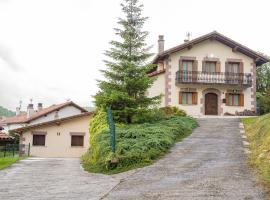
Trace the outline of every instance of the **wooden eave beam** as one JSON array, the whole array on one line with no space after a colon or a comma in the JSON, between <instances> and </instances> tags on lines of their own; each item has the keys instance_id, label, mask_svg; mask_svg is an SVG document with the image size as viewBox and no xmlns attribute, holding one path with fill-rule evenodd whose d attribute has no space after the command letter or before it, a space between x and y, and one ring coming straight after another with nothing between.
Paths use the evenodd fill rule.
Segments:
<instances>
[{"instance_id":1,"label":"wooden eave beam","mask_svg":"<svg viewBox=\"0 0 270 200\"><path fill-rule=\"evenodd\" d=\"M238 52L239 48L239 46L234 46L236 47L232 48L233 53L234 52Z\"/></svg>"},{"instance_id":2,"label":"wooden eave beam","mask_svg":"<svg viewBox=\"0 0 270 200\"><path fill-rule=\"evenodd\" d=\"M255 64L256 63L260 61L260 57L259 59L258 57L254 59Z\"/></svg>"},{"instance_id":3,"label":"wooden eave beam","mask_svg":"<svg viewBox=\"0 0 270 200\"><path fill-rule=\"evenodd\" d=\"M187 48L188 50L192 49L193 45L193 43L192 43L190 44L189 44Z\"/></svg>"},{"instance_id":4,"label":"wooden eave beam","mask_svg":"<svg viewBox=\"0 0 270 200\"><path fill-rule=\"evenodd\" d=\"M210 37L210 41L213 41L217 39L217 36L214 35Z\"/></svg>"}]
</instances>

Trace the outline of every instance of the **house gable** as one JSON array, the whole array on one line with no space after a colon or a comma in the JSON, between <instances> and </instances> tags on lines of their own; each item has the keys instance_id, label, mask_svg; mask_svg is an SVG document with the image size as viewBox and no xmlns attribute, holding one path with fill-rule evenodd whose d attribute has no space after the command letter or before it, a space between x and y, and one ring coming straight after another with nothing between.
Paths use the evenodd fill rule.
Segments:
<instances>
[{"instance_id":1,"label":"house gable","mask_svg":"<svg viewBox=\"0 0 270 200\"><path fill-rule=\"evenodd\" d=\"M159 54L154 58L153 63L157 63L162 60L163 60L173 53L184 50L193 48L197 45L203 42L208 40L213 41L217 41L229 47L232 51L237 52L244 54L253 59L256 64L256 65L260 65L269 62L269 57L268 57L250 49L247 47L223 35L215 31L197 38L192 40L185 43L169 49Z\"/></svg>"},{"instance_id":2,"label":"house gable","mask_svg":"<svg viewBox=\"0 0 270 200\"><path fill-rule=\"evenodd\" d=\"M174 73L179 70L179 61L180 59L187 60L190 58L197 61L198 63L197 69L198 71L202 71L202 62L205 60L209 60L218 61L220 64L220 70L221 72L225 72L225 63L228 61L234 61L243 62L244 66L244 73L250 73L252 68L253 68L253 59L246 55L240 52L236 52L232 51L232 49L226 45L218 41L214 40L206 40L195 46L191 49L186 49L176 52L172 53L169 58L170 58L171 62L171 72Z\"/></svg>"}]
</instances>

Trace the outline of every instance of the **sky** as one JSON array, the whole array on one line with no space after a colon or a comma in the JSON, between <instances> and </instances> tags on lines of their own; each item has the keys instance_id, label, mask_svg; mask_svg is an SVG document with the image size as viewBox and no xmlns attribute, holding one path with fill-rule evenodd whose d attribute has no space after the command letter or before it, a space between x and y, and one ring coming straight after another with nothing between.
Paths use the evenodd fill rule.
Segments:
<instances>
[{"instance_id":1,"label":"sky","mask_svg":"<svg viewBox=\"0 0 270 200\"><path fill-rule=\"evenodd\" d=\"M122 16L120 5L121 0L0 0L0 105L14 110L22 100L24 109L32 98L34 104L41 103L47 106L71 100L82 106L93 106L93 95L98 91L97 80L103 78L99 70L107 68L102 62L106 58L103 53L110 48L109 41L116 38L113 28L117 27L117 19ZM192 32L192 39L215 30L236 41L247 46L252 49L270 55L270 39L269 16L270 0L264 0L185 0L140 0L144 5L143 15L149 17L143 29L150 32L146 42L153 47L152 52L157 53L157 41L158 35L165 35L165 49L181 44L186 36L186 32Z\"/></svg>"}]
</instances>

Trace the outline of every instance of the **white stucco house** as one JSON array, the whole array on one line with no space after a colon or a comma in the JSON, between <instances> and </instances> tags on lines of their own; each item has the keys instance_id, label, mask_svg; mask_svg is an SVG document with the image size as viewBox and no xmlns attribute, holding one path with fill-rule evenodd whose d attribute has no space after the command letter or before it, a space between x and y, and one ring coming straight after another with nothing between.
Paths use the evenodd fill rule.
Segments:
<instances>
[{"instance_id":1,"label":"white stucco house","mask_svg":"<svg viewBox=\"0 0 270 200\"><path fill-rule=\"evenodd\" d=\"M194 116L234 114L246 110L256 113L256 67L270 61L268 57L252 50L245 46L215 31L192 40L185 40L183 44L174 47L164 51L164 37L159 35L158 46L158 54L154 59L153 63L158 65L153 70L149 72L149 76L157 78L154 83L147 93L149 97L164 94L160 106L160 107L169 106L176 106L184 110L190 115Z\"/></svg>"},{"instance_id":2,"label":"white stucco house","mask_svg":"<svg viewBox=\"0 0 270 200\"><path fill-rule=\"evenodd\" d=\"M21 113L19 109L17 109L17 115L0 121L0 125L4 128L5 131L20 134L20 154L30 154L31 156L44 157L79 157L89 149L89 123L92 113L79 106L71 101L69 101L64 103L50 106L46 108L42 108L42 104L39 103L36 111L33 104L28 105L26 113Z\"/></svg>"}]
</instances>

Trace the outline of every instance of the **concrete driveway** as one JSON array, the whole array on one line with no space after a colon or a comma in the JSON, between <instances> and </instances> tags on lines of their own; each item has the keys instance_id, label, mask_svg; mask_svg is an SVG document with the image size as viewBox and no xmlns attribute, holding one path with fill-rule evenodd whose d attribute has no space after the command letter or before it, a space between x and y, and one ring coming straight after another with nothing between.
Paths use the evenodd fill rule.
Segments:
<instances>
[{"instance_id":1,"label":"concrete driveway","mask_svg":"<svg viewBox=\"0 0 270 200\"><path fill-rule=\"evenodd\" d=\"M84 172L80 165L79 159L55 158L30 158L21 161L4 170L0 171L0 200L55 200L61 199L65 200L74 199L78 200L99 199L116 185L118 184L121 179L126 177L133 171L112 176L95 174Z\"/></svg>"},{"instance_id":2,"label":"concrete driveway","mask_svg":"<svg viewBox=\"0 0 270 200\"><path fill-rule=\"evenodd\" d=\"M148 199L152 200L165 199L201 200L208 199L249 200L253 199L255 200L266 199L265 193L255 177L253 173L246 163L246 158L239 129L239 119L199 119L200 125L191 136L176 144L166 156L158 161L153 165L137 170L112 176L93 174L84 172L80 167L78 159L43 159L33 158L21 161L9 168L5 170L0 171L0 199L7 200L27 199L30 200L36 199L41 200L46 199L50 200L59 199L110 199L135 200Z\"/></svg>"},{"instance_id":3,"label":"concrete driveway","mask_svg":"<svg viewBox=\"0 0 270 200\"><path fill-rule=\"evenodd\" d=\"M265 193L247 164L241 137L239 126L240 119L215 119L210 118L206 119L199 119L200 127L195 130L191 136L178 143L171 149L171 153L167 155L153 165L140 170L132 176L128 177L114 188L111 192L106 195L105 199L119 199L123 200L127 199L132 200L138 199L142 200L146 199L155 200L173 199L178 200L196 200L213 199L218 200L222 199L231 200L255 200L266 199Z\"/></svg>"}]
</instances>

